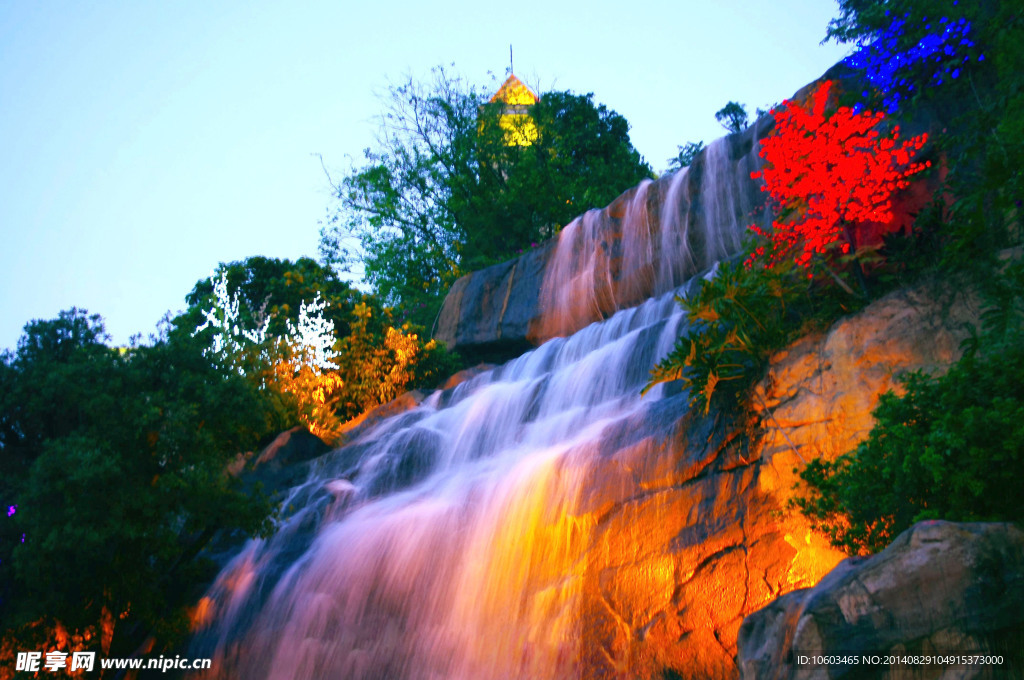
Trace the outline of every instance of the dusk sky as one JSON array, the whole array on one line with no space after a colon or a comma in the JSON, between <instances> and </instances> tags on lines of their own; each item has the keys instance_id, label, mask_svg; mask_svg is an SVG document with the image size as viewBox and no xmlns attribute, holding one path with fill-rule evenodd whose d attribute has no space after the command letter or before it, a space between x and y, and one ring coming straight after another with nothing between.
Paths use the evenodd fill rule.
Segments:
<instances>
[{"instance_id":1,"label":"dusk sky","mask_svg":"<svg viewBox=\"0 0 1024 680\"><path fill-rule=\"evenodd\" d=\"M533 87L588 93L629 120L633 144L659 173L683 142L722 136L713 114L729 100L743 102L750 111L787 98L849 52L846 47L819 44L837 7L831 0L620 2L281 2L81 2L0 0L0 348L14 348L24 323L76 306L103 315L115 344L125 344L134 333L150 334L166 311L184 308L184 296L219 263L257 255L286 258L317 255L319 222L334 205L317 153L337 180L374 140L380 93L409 73L426 79L432 66L454 64L454 71L483 86L505 77L512 43L516 74Z\"/></svg>"}]
</instances>

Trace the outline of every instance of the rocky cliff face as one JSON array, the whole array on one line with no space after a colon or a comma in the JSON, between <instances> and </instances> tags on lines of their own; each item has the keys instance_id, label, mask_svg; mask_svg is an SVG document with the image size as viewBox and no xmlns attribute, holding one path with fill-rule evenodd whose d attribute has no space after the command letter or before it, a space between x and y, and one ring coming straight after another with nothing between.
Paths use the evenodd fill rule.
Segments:
<instances>
[{"instance_id":1,"label":"rocky cliff face","mask_svg":"<svg viewBox=\"0 0 1024 680\"><path fill-rule=\"evenodd\" d=\"M940 677L948 679L1024 677L1024 532L1011 524L957 524L945 522L923 522L902 533L887 549L870 558L851 558L843 562L814 588L793 591L745 620L739 632L739 662L742 680L794 680L803 678L864 677L904 680ZM946 659L932 663L883 663L886 655L934 656L981 655L989 660L966 664ZM852 663L815 663L815 656L847 657ZM884 657L872 663L872 656Z\"/></svg>"},{"instance_id":2,"label":"rocky cliff face","mask_svg":"<svg viewBox=\"0 0 1024 680\"><path fill-rule=\"evenodd\" d=\"M853 447L870 430L872 411L881 392L896 387L895 377L909 370L941 371L956 358L965 320L974 316L970 300L916 290L893 293L819 336L808 337L774 358L768 378L759 387L764 437L749 445L741 424L728 422L720 415L678 417L678 411L665 414L665 423L637 423L635 430L646 434L603 461L586 487L594 538L588 552L582 616L586 677L655 677L664 668L674 669L682 678L735 678L740 673L735 664L737 634L744 617L786 593L815 584L845 557L812 531L805 519L787 508L797 478L793 468L814 456L832 457Z\"/></svg>"},{"instance_id":3,"label":"rocky cliff face","mask_svg":"<svg viewBox=\"0 0 1024 680\"><path fill-rule=\"evenodd\" d=\"M591 323L679 286L716 262L738 252L746 227L760 217L765 198L749 175L760 168L758 140L769 132L775 122L770 116L760 119L745 131L716 141L701 153L688 169L633 187L603 209L589 211L565 227L558 236L516 259L464 276L455 282L444 303L433 336L453 348L473 354L510 356L553 337L569 335Z\"/></svg>"}]
</instances>

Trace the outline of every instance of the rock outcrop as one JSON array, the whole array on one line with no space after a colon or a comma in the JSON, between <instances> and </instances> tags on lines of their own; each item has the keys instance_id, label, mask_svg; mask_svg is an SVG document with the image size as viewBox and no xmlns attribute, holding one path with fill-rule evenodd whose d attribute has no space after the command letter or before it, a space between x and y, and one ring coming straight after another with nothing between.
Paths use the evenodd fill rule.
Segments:
<instances>
[{"instance_id":1,"label":"rock outcrop","mask_svg":"<svg viewBox=\"0 0 1024 680\"><path fill-rule=\"evenodd\" d=\"M772 358L767 377L756 389L753 404L765 433L761 441L762 456L771 468L763 473L762 484L783 489L791 488L798 480L792 469L822 455L829 460L851 450L866 437L874 423L871 414L882 392L901 389L897 377L916 370L935 375L942 372L960 356L960 343L968 337L967 324L976 323L980 312L977 300L968 294L929 287L899 290L872 304L863 312L837 322L826 334L808 335Z\"/></svg>"},{"instance_id":2,"label":"rock outcrop","mask_svg":"<svg viewBox=\"0 0 1024 680\"><path fill-rule=\"evenodd\" d=\"M1024 532L1011 524L958 524L946 522L923 522L902 533L886 550L869 558L847 558L814 588L794 591L748 617L740 628L738 644L742 680L788 680L849 677L909 680L920 678L1024 678ZM887 655L948 657L941 662L886 664ZM990 662L963 663L948 656L982 655ZM845 656L847 663L815 663L815 656L841 662Z\"/></svg>"}]
</instances>

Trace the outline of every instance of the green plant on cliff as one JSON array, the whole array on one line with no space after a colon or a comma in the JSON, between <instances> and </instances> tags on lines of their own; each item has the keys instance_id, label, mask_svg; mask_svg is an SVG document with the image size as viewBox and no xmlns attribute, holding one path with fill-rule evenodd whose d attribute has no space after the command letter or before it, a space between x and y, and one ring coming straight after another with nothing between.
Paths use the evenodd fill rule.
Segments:
<instances>
[{"instance_id":1,"label":"green plant on cliff","mask_svg":"<svg viewBox=\"0 0 1024 680\"><path fill-rule=\"evenodd\" d=\"M386 305L393 307L401 318L430 328L447 287L461 274L506 259L547 237L587 209L604 206L626 189L653 174L629 141L627 121L619 114L593 102L592 95L547 92L521 116L507 116L503 103L489 103L482 90L438 67L429 83L411 79L387 91L376 149L365 150L366 161L334 185L340 205L321 231L321 251L326 261L344 267L363 267L364 277ZM509 143L508 120L514 125L532 125L535 129L520 135L531 143Z\"/></svg>"},{"instance_id":2,"label":"green plant on cliff","mask_svg":"<svg viewBox=\"0 0 1024 680\"><path fill-rule=\"evenodd\" d=\"M790 333L786 331L786 319L796 311L793 307L801 295L791 278L780 268L773 272L758 272L752 276L742 267L727 262L721 265L713 278L704 282L696 295L676 300L687 313L689 326L670 354L653 369L651 380L644 391L663 381L681 380L691 392L691 406L708 413L714 394L741 394L761 372L768 353L788 341Z\"/></svg>"},{"instance_id":3,"label":"green plant on cliff","mask_svg":"<svg viewBox=\"0 0 1024 680\"><path fill-rule=\"evenodd\" d=\"M697 142L688 142L684 145L678 146L678 152L675 157L668 159L668 172L677 171L692 164L698 155L705 147L702 140Z\"/></svg>"},{"instance_id":4,"label":"green plant on cliff","mask_svg":"<svg viewBox=\"0 0 1024 680\"><path fill-rule=\"evenodd\" d=\"M807 277L806 270L789 260L768 268L759 264L749 267L727 262L721 264L713 277L703 281L697 295L676 299L687 313L689 325L672 351L653 370L645 392L658 383L680 379L691 392L691 406L707 413L714 398L744 405L749 397L749 389L762 374L770 354L786 345L808 329L824 324L861 304L859 300L848 296L821 276L815 281Z\"/></svg>"}]
</instances>

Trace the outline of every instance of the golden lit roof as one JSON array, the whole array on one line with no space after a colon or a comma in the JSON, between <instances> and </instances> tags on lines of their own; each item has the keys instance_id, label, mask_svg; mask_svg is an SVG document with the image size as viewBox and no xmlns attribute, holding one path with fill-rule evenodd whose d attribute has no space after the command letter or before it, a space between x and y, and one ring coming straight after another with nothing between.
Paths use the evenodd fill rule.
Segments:
<instances>
[{"instance_id":1,"label":"golden lit roof","mask_svg":"<svg viewBox=\"0 0 1024 680\"><path fill-rule=\"evenodd\" d=\"M490 103L501 102L512 106L531 105L538 101L540 98L512 73L490 100Z\"/></svg>"}]
</instances>

